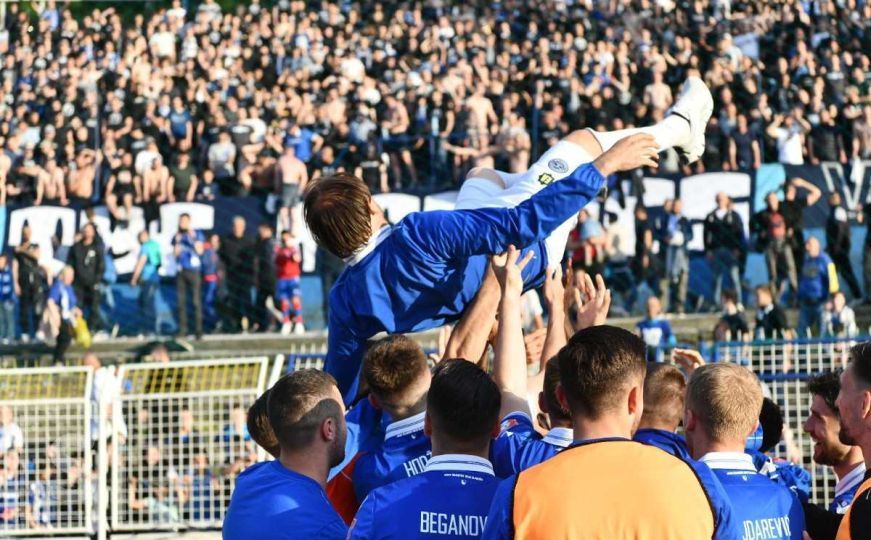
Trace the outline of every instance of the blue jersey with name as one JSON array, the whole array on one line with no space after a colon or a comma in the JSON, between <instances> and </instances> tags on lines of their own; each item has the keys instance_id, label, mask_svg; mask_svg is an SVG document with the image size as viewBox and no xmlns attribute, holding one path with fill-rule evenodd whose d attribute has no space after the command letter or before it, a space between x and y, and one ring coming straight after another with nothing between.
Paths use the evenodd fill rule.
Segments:
<instances>
[{"instance_id":1,"label":"blue jersey with name","mask_svg":"<svg viewBox=\"0 0 871 540\"><path fill-rule=\"evenodd\" d=\"M746 454L730 453L710 453L702 457L701 461L709 466L720 481L731 501L735 518L743 532L743 540L801 540L805 525L804 513L798 497L787 488L772 482L769 478L757 472L750 456Z\"/></svg>"},{"instance_id":2,"label":"blue jersey with name","mask_svg":"<svg viewBox=\"0 0 871 540\"><path fill-rule=\"evenodd\" d=\"M368 339L382 332L390 334L420 331L441 326L460 317L480 289L491 254L503 252L509 244L522 247L522 255L531 250L537 255L523 271L525 290L533 289L542 283L548 263L544 240L596 195L605 180L592 163L577 169L568 176L547 186L514 207L412 213L393 226L382 229L352 258L330 293L328 349L325 370L335 377L347 402L354 398L363 354Z\"/></svg>"},{"instance_id":3,"label":"blue jersey with name","mask_svg":"<svg viewBox=\"0 0 871 540\"><path fill-rule=\"evenodd\" d=\"M256 538L307 540L334 540L344 539L347 533L347 527L330 504L322 487L315 480L285 468L279 461L269 461L256 464L239 475L223 525L223 540L244 540Z\"/></svg>"},{"instance_id":4,"label":"blue jersey with name","mask_svg":"<svg viewBox=\"0 0 871 540\"><path fill-rule=\"evenodd\" d=\"M634 435L633 440L659 448L675 456L685 460L691 459L687 446L685 438L678 434L666 430L654 429L638 429Z\"/></svg>"},{"instance_id":5,"label":"blue jersey with name","mask_svg":"<svg viewBox=\"0 0 871 540\"><path fill-rule=\"evenodd\" d=\"M673 341L673 335L671 327L668 321L659 318L655 319L645 319L636 324L636 328L638 329L642 339L648 347L657 347L669 344Z\"/></svg>"},{"instance_id":6,"label":"blue jersey with name","mask_svg":"<svg viewBox=\"0 0 871 540\"><path fill-rule=\"evenodd\" d=\"M864 463L860 463L850 472L838 481L835 487L835 496L829 506L829 511L839 514L845 514L864 478L866 471L866 467Z\"/></svg>"},{"instance_id":7,"label":"blue jersey with name","mask_svg":"<svg viewBox=\"0 0 871 540\"><path fill-rule=\"evenodd\" d=\"M479 457L456 454L434 456L421 474L376 489L370 493L361 506L351 526L349 539L368 540L399 540L433 538L455 539L478 538L483 532L492 499L499 483L488 461Z\"/></svg>"},{"instance_id":8,"label":"blue jersey with name","mask_svg":"<svg viewBox=\"0 0 871 540\"><path fill-rule=\"evenodd\" d=\"M378 449L361 455L357 461L353 473L354 489L359 500L363 500L373 489L395 481L416 475L422 472L431 454L431 441L423 432L424 412L412 417L388 424L383 442Z\"/></svg>"},{"instance_id":9,"label":"blue jersey with name","mask_svg":"<svg viewBox=\"0 0 871 540\"><path fill-rule=\"evenodd\" d=\"M503 419L499 436L491 443L490 456L496 476L500 478L505 478L550 459L573 442L573 431L569 428L553 428L545 437L541 437L535 430L529 416L521 412L516 412L508 415Z\"/></svg>"}]
</instances>

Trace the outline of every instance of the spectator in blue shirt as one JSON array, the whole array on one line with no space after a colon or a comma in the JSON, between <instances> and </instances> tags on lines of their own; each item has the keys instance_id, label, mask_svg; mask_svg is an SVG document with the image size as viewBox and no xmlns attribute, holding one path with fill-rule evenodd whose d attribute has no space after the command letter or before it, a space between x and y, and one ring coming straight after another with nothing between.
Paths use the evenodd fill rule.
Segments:
<instances>
[{"instance_id":1,"label":"spectator in blue shirt","mask_svg":"<svg viewBox=\"0 0 871 540\"><path fill-rule=\"evenodd\" d=\"M220 236L214 233L209 236L208 241L204 246L202 261L203 297L203 307L205 324L209 329L214 328L218 321L218 314L217 307L220 285L220 278L219 271L220 259L218 254L220 249Z\"/></svg>"},{"instance_id":2,"label":"spectator in blue shirt","mask_svg":"<svg viewBox=\"0 0 871 540\"><path fill-rule=\"evenodd\" d=\"M157 309L160 299L160 284L159 269L162 263L161 249L158 243L151 239L147 231L141 231L138 236L138 240L141 246L139 256L131 280L131 286L139 286L139 297L138 302L141 310L140 327L144 332L152 332L156 335L160 335L160 322Z\"/></svg>"},{"instance_id":3,"label":"spectator in blue shirt","mask_svg":"<svg viewBox=\"0 0 871 540\"><path fill-rule=\"evenodd\" d=\"M672 364L661 363L649 365L645 377L643 397L644 407L638 428L633 436L634 440L654 446L683 459L689 459L689 454L684 437L676 433L683 416L686 381L680 370Z\"/></svg>"},{"instance_id":4,"label":"spectator in blue shirt","mask_svg":"<svg viewBox=\"0 0 871 540\"><path fill-rule=\"evenodd\" d=\"M333 378L324 372L313 370L300 370L283 377L272 387L268 403L268 415L280 446L280 459L256 464L243 472L238 478L223 524L223 540L244 540L256 538L307 540L343 540L347 533L347 527L329 503L324 489L329 469L343 460L345 429L343 400Z\"/></svg>"},{"instance_id":5,"label":"spectator in blue shirt","mask_svg":"<svg viewBox=\"0 0 871 540\"><path fill-rule=\"evenodd\" d=\"M428 394L424 433L432 439L433 454L422 473L376 489L368 495L357 514L349 535L351 539L389 539L398 540L431 538L435 537L456 539L480 536L483 532L489 508L498 483L487 457L490 442L498 430L500 390L490 377L476 365L462 359L444 360L436 367Z\"/></svg>"},{"instance_id":6,"label":"spectator in blue shirt","mask_svg":"<svg viewBox=\"0 0 871 540\"><path fill-rule=\"evenodd\" d=\"M190 148L192 143L193 129L192 119L190 114L184 107L184 102L180 96L173 97L173 105L168 117L170 129L169 132L171 142L176 146L182 146L185 148Z\"/></svg>"},{"instance_id":7,"label":"spectator in blue shirt","mask_svg":"<svg viewBox=\"0 0 871 540\"><path fill-rule=\"evenodd\" d=\"M806 337L811 333L820 333L823 314L824 303L829 299L830 294L838 291L837 275L835 266L828 254L822 252L819 241L814 237L809 237L805 244L806 254L799 281L798 298L800 304L798 329L799 337Z\"/></svg>"},{"instance_id":8,"label":"spectator in blue shirt","mask_svg":"<svg viewBox=\"0 0 871 540\"><path fill-rule=\"evenodd\" d=\"M308 163L311 159L320 149L324 142L322 137L309 129L294 123L287 131L284 141L284 146L292 146L295 150L295 156L303 162Z\"/></svg>"},{"instance_id":9,"label":"spectator in blue shirt","mask_svg":"<svg viewBox=\"0 0 871 540\"><path fill-rule=\"evenodd\" d=\"M665 248L666 285L661 288L666 311L670 310L672 306L677 313L684 313L687 294L689 267L689 244L693 238L693 232L691 223L682 213L682 202L679 198L670 203L670 210L661 222L660 241Z\"/></svg>"},{"instance_id":10,"label":"spectator in blue shirt","mask_svg":"<svg viewBox=\"0 0 871 540\"><path fill-rule=\"evenodd\" d=\"M5 253L0 253L0 340L5 344L15 339L15 322L14 318L15 300L15 281L8 255Z\"/></svg>"},{"instance_id":11,"label":"spectator in blue shirt","mask_svg":"<svg viewBox=\"0 0 871 540\"><path fill-rule=\"evenodd\" d=\"M202 279L201 273L204 238L202 232L192 229L190 214L184 213L179 218L178 231L173 240L173 244L177 267L176 281L178 309L178 335L184 337L188 332L187 294L189 289L191 294L191 302L194 310L196 339L201 339L203 331L202 318L202 295L201 291Z\"/></svg>"},{"instance_id":12,"label":"spectator in blue shirt","mask_svg":"<svg viewBox=\"0 0 871 540\"><path fill-rule=\"evenodd\" d=\"M381 341L370 348L363 361L363 377L370 389L369 399L372 405L380 409L393 420L386 428L383 442L378 449L361 455L354 468L352 478L358 501L362 501L370 491L385 484L421 473L431 454L431 442L424 432L424 419L426 407L426 396L430 385L431 375L424 352L417 343L398 334Z\"/></svg>"},{"instance_id":13,"label":"spectator in blue shirt","mask_svg":"<svg viewBox=\"0 0 871 540\"><path fill-rule=\"evenodd\" d=\"M58 316L59 324L54 353L54 362L63 363L65 353L72 342L76 317L81 317L81 311L77 306L77 298L72 285L75 275L73 268L69 266L65 266L51 287L48 297L48 309L55 310Z\"/></svg>"},{"instance_id":14,"label":"spectator in blue shirt","mask_svg":"<svg viewBox=\"0 0 871 540\"><path fill-rule=\"evenodd\" d=\"M675 340L670 323L661 316L662 310L660 299L654 296L650 296L647 301L647 317L636 324L636 334L640 336L647 347L648 360L653 361L662 361L662 348L675 344Z\"/></svg>"},{"instance_id":15,"label":"spectator in blue shirt","mask_svg":"<svg viewBox=\"0 0 871 540\"><path fill-rule=\"evenodd\" d=\"M758 424L763 399L761 387L756 377L751 371L736 364L716 363L696 368L687 384L685 427L688 446L692 457L709 466L722 484L731 502L736 520L740 523L744 538L768 538L774 540L801 540L805 527L804 512L797 496L784 486L778 485L756 470L751 456L745 453L746 441Z\"/></svg>"}]
</instances>

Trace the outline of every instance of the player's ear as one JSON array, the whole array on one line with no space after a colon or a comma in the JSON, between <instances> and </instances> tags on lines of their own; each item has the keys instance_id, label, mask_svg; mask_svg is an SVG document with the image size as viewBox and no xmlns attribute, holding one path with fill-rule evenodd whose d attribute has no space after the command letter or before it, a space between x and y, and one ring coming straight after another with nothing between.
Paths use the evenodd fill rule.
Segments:
<instances>
[{"instance_id":1,"label":"player's ear","mask_svg":"<svg viewBox=\"0 0 871 540\"><path fill-rule=\"evenodd\" d=\"M559 403L562 408L567 411L572 411L568 403L566 394L564 389L561 383L558 383L556 389L556 396Z\"/></svg>"},{"instance_id":2,"label":"player's ear","mask_svg":"<svg viewBox=\"0 0 871 540\"><path fill-rule=\"evenodd\" d=\"M491 437L492 439L496 439L500 434L501 430L501 424L498 419L497 422L495 422L493 427L491 431Z\"/></svg>"},{"instance_id":3,"label":"player's ear","mask_svg":"<svg viewBox=\"0 0 871 540\"><path fill-rule=\"evenodd\" d=\"M550 412L548 408L546 398L545 400L545 395L544 391L540 391L538 395L538 406L540 411L546 414Z\"/></svg>"},{"instance_id":4,"label":"player's ear","mask_svg":"<svg viewBox=\"0 0 871 540\"><path fill-rule=\"evenodd\" d=\"M688 407L685 411L684 420L684 428L687 432L691 431L695 431L697 426L697 418L691 410Z\"/></svg>"},{"instance_id":5,"label":"player's ear","mask_svg":"<svg viewBox=\"0 0 871 540\"><path fill-rule=\"evenodd\" d=\"M424 418L424 434L428 437L432 437L432 427L431 418L429 412L426 412Z\"/></svg>"},{"instance_id":6,"label":"player's ear","mask_svg":"<svg viewBox=\"0 0 871 540\"><path fill-rule=\"evenodd\" d=\"M629 414L641 417L640 416L643 411L643 387L640 385L635 385L630 389L627 400L627 407Z\"/></svg>"}]
</instances>

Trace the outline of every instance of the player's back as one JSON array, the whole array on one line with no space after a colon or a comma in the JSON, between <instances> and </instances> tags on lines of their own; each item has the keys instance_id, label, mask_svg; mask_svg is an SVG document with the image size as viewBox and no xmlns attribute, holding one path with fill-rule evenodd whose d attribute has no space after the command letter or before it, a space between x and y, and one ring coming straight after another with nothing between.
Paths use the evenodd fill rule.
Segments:
<instances>
[{"instance_id":1,"label":"player's back","mask_svg":"<svg viewBox=\"0 0 871 540\"><path fill-rule=\"evenodd\" d=\"M703 462L709 466L720 481L732 504L735 518L743 532L744 538L774 540L801 539L805 524L803 510L797 496L789 489L772 481L766 476L757 472L750 457L742 454L736 459L726 456L717 456L709 454L702 458Z\"/></svg>"},{"instance_id":2,"label":"player's back","mask_svg":"<svg viewBox=\"0 0 871 540\"><path fill-rule=\"evenodd\" d=\"M500 478L506 478L552 458L572 443L573 439L572 429L559 427L553 428L543 437L536 432L530 418L525 413L513 413L506 416L502 422L499 436L491 442L490 456L496 476Z\"/></svg>"},{"instance_id":3,"label":"player's back","mask_svg":"<svg viewBox=\"0 0 871 540\"><path fill-rule=\"evenodd\" d=\"M690 457L685 438L677 433L659 429L646 428L648 429L638 429L634 435L633 440L655 447L683 459L689 459Z\"/></svg>"},{"instance_id":4,"label":"player's back","mask_svg":"<svg viewBox=\"0 0 871 540\"><path fill-rule=\"evenodd\" d=\"M323 489L315 480L287 469L279 461L269 461L254 465L242 473L238 478L223 525L223 539L228 540L239 540L255 538L282 538L300 540L321 540L344 539L347 528L330 504Z\"/></svg>"},{"instance_id":5,"label":"player's back","mask_svg":"<svg viewBox=\"0 0 871 540\"><path fill-rule=\"evenodd\" d=\"M428 463L427 470L416 476L391 483L372 491L356 516L349 538L376 540L406 540L435 537L449 539L476 538L483 533L490 505L499 483L487 461L478 457L455 454L435 457Z\"/></svg>"},{"instance_id":6,"label":"player's back","mask_svg":"<svg viewBox=\"0 0 871 540\"><path fill-rule=\"evenodd\" d=\"M709 538L733 538L729 510L721 490L710 489L716 482L711 475L710 484L703 486L701 478L709 470L692 466L687 462L652 447L623 439L602 439L578 444L565 450L553 458L518 475L513 490L513 501L510 517L515 538L540 538L615 539L620 538L694 540ZM498 539L507 535L494 534Z\"/></svg>"},{"instance_id":7,"label":"player's back","mask_svg":"<svg viewBox=\"0 0 871 540\"><path fill-rule=\"evenodd\" d=\"M392 423L387 426L383 443L377 449L363 454L357 459L353 472L353 485L359 501L363 500L372 490L383 485L422 473L431 454L431 440L423 433L423 422L424 412L412 417Z\"/></svg>"}]
</instances>

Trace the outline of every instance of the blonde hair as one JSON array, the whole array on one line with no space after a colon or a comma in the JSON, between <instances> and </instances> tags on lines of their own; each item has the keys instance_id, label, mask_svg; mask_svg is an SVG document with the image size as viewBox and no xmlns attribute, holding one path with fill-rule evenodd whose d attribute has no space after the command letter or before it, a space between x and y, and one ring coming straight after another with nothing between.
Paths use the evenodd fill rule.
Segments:
<instances>
[{"instance_id":1,"label":"blonde hair","mask_svg":"<svg viewBox=\"0 0 871 540\"><path fill-rule=\"evenodd\" d=\"M699 417L702 428L712 440L719 441L745 439L758 423L763 401L762 391L755 375L747 369L738 365L729 363L715 363L696 368L688 383L686 397L686 407Z\"/></svg>"}]
</instances>

